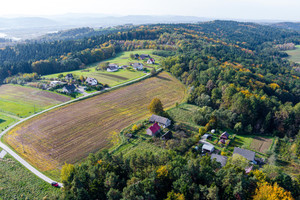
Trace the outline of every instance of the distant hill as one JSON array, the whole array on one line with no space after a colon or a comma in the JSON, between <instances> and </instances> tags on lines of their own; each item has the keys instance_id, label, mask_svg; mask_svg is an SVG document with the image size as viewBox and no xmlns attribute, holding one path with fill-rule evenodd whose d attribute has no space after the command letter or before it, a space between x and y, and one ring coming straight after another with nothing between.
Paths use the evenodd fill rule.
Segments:
<instances>
[{"instance_id":1,"label":"distant hill","mask_svg":"<svg viewBox=\"0 0 300 200\"><path fill-rule=\"evenodd\" d=\"M285 29L300 31L300 22L283 22L279 23L271 24L271 26Z\"/></svg>"}]
</instances>

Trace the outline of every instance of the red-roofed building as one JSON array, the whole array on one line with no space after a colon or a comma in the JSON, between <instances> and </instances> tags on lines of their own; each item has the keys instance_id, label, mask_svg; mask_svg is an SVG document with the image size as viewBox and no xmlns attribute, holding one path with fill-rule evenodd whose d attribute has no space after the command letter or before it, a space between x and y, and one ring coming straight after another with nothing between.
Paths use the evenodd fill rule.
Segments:
<instances>
[{"instance_id":1,"label":"red-roofed building","mask_svg":"<svg viewBox=\"0 0 300 200\"><path fill-rule=\"evenodd\" d=\"M160 126L156 123L155 123L147 129L147 134L151 136L156 136L156 134L160 132Z\"/></svg>"}]
</instances>

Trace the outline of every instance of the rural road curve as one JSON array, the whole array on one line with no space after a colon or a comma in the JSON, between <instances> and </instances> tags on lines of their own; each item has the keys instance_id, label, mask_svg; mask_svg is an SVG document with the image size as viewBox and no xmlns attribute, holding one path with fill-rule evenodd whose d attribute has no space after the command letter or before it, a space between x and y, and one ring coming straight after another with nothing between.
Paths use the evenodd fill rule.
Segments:
<instances>
[{"instance_id":1,"label":"rural road curve","mask_svg":"<svg viewBox=\"0 0 300 200\"><path fill-rule=\"evenodd\" d=\"M0 147L6 151L25 167L37 176L47 182L51 184L52 182L56 182L43 174L35 168L22 158L5 144L0 141ZM2 136L18 125L28 120L41 114L49 111L54 109L77 101L83 98L84 98L98 94L102 93L103 91L98 91L85 95L77 98L63 103L42 111L23 119L12 125L0 133L0 138L1 140ZM147 77L151 75L149 73L141 77L122 84L117 85L109 88L105 88L104 91L109 91L110 90L138 81ZM62 187L62 182L58 184ZM161 68L158 70L157 71L161 70Z\"/></svg>"}]
</instances>

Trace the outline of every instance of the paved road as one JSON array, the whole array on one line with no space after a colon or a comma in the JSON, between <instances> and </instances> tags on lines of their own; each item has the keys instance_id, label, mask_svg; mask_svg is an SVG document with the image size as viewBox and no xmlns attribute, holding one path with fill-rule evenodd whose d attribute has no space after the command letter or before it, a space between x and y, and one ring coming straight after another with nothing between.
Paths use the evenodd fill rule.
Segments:
<instances>
[{"instance_id":1,"label":"paved road","mask_svg":"<svg viewBox=\"0 0 300 200\"><path fill-rule=\"evenodd\" d=\"M29 170L40 178L49 183L56 182L43 174L27 162L11 149L6 145L0 141L0 147L6 151L24 166ZM97 92L90 93L72 100L63 103L52 107L30 116L21 120L9 127L1 133L0 134L0 138L9 131L18 125L36 116L49 111L56 108L72 103L81 99L89 97L98 94L102 93L104 91L95 91ZM107 91L138 81L147 77L151 75L150 74L146 74L146 75L137 79L121 84L114 86L115 87L106 88L103 90ZM62 183L58 183L62 188Z\"/></svg>"}]
</instances>

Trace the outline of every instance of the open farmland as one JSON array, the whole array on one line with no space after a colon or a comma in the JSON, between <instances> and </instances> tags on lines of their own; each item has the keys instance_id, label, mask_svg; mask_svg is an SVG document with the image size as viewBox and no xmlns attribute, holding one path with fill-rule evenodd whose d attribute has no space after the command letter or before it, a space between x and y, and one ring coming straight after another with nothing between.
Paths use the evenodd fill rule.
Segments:
<instances>
[{"instance_id":1,"label":"open farmland","mask_svg":"<svg viewBox=\"0 0 300 200\"><path fill-rule=\"evenodd\" d=\"M289 50L285 52L289 55L289 58L288 59L294 62L299 63L300 63L300 45L296 45L296 49L294 50Z\"/></svg>"},{"instance_id":2,"label":"open farmland","mask_svg":"<svg viewBox=\"0 0 300 200\"><path fill-rule=\"evenodd\" d=\"M180 102L185 98L186 92L185 86L180 83L177 79L164 72L156 76L128 86L81 101L50 111L24 123L14 129L5 136L5 141L36 167L43 171L52 170L60 166L65 162L70 163L74 163L86 157L89 153L97 151L101 149L110 147L110 136L112 132L119 131L133 123L149 116L148 105L155 96L162 100L165 109L174 106L176 102Z\"/></svg>"},{"instance_id":3,"label":"open farmland","mask_svg":"<svg viewBox=\"0 0 300 200\"><path fill-rule=\"evenodd\" d=\"M59 104L66 101L70 100L70 98L65 96L54 93L33 88L25 87L17 85L2 85L0 88L0 111L6 113L22 117L28 116L32 113L40 111L50 107L56 104Z\"/></svg>"}]
</instances>

